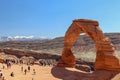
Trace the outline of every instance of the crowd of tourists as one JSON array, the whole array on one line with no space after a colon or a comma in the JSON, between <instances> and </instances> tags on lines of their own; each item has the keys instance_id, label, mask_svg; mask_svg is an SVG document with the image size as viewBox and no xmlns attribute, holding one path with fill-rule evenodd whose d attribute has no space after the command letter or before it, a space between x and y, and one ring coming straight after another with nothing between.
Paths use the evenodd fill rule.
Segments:
<instances>
[{"instance_id":1,"label":"crowd of tourists","mask_svg":"<svg viewBox=\"0 0 120 80\"><path fill-rule=\"evenodd\" d=\"M11 66L15 64L16 66L17 64L21 66L21 71L24 75L28 75L26 74L29 73L31 71L32 73L32 75L36 75L36 70L34 69L31 70L31 67L33 64L34 66L33 61L31 64L30 61L27 61L25 64L23 60L7 59L5 59L2 63L2 69L11 69L12 67ZM40 59L39 61L39 65L44 67L45 66L55 66L56 62L55 60L49 59ZM6 80L4 76L4 72L3 74L2 70L0 70L0 80ZM9 76L14 77L15 75L14 71L12 71ZM21 65L26 64L27 66L27 68L26 68ZM33 80L33 78L31 79Z\"/></svg>"}]
</instances>

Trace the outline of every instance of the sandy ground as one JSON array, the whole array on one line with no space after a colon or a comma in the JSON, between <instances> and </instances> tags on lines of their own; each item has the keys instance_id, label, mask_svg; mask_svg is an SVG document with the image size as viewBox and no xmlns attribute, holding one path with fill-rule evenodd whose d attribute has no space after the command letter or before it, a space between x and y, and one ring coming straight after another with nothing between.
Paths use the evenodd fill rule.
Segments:
<instances>
[{"instance_id":1,"label":"sandy ground","mask_svg":"<svg viewBox=\"0 0 120 80\"><path fill-rule=\"evenodd\" d=\"M102 70L91 72L86 72L73 68L66 68L56 67L48 66L42 67L44 66L35 65L31 66L31 69L29 73L28 71L26 75L25 76L24 72L21 71L21 66L23 66L24 69L27 69L27 65L15 65L16 64L12 65L13 66L9 69L5 68L6 69L2 69L2 64L0 64L0 69L2 70L3 74L3 75L5 78L5 80L120 80L120 73L118 72L113 72ZM36 71L36 73L37 74L33 75L33 69L37 70ZM11 77L10 74L12 72L14 72L14 77Z\"/></svg>"},{"instance_id":2,"label":"sandy ground","mask_svg":"<svg viewBox=\"0 0 120 80\"><path fill-rule=\"evenodd\" d=\"M23 66L24 69L27 69L27 65L16 65L12 65L10 69L4 68L6 69L2 69L2 65L0 63L0 67L3 73L3 77L4 76L6 80L62 80L54 77L53 76L51 73L51 68L53 67L45 66L45 67L37 65L31 66L31 68L30 72L27 72L26 76L25 73L21 71L21 66ZM14 73L14 77L11 77L10 74L12 71ZM37 74L33 75L33 69L37 70L36 71L36 73Z\"/></svg>"}]
</instances>

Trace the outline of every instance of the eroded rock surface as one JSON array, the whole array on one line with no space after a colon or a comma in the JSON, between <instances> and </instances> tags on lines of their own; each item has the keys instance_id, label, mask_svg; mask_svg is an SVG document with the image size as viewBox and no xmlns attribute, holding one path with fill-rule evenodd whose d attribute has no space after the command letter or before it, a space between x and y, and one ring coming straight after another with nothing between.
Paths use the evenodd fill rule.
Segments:
<instances>
[{"instance_id":1,"label":"eroded rock surface","mask_svg":"<svg viewBox=\"0 0 120 80\"><path fill-rule=\"evenodd\" d=\"M65 35L64 40L64 47L62 52L62 56L61 59L57 65L58 66L63 66L74 67L75 65L75 58L71 50L72 47L75 42L80 34L83 33L84 33L88 36L92 38L92 39L95 43L96 51L96 57L95 66L95 70L100 69L111 70L116 71L120 71L120 59L116 53L115 52L115 48L113 44L112 44L110 39L107 37L105 37L102 31L98 26L99 26L99 23L96 21L84 19L77 19L79 20L74 20L73 22L70 26Z\"/></svg>"}]
</instances>

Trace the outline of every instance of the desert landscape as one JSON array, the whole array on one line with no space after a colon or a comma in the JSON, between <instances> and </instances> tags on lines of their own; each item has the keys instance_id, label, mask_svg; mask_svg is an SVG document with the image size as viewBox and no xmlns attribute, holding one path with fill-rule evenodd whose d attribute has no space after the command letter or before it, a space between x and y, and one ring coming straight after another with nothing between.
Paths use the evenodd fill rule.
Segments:
<instances>
[{"instance_id":1,"label":"desert landscape","mask_svg":"<svg viewBox=\"0 0 120 80\"><path fill-rule=\"evenodd\" d=\"M94 48L92 47L88 49L88 51L86 50L82 52L80 49L87 49L82 47L87 47L89 46L83 45L79 45L77 42L75 44L73 48L74 51L73 51L76 56L76 67L72 68L66 67L56 67L56 64L60 58L60 56L61 56L59 51L63 48L63 46L57 47L53 49L48 49L49 51L47 52L47 48L40 51L39 50L35 50L33 49L32 51L28 49L24 51L24 48L26 47L22 47L23 49L12 47L7 48L10 46L14 43L14 46L22 46L23 44L24 43L28 43L29 45L29 42L15 42L11 41L12 42L6 42L0 43L3 45L3 43L5 47L3 48L1 48L1 56L0 54L1 59L14 59L16 60L23 59L25 63L21 65L22 64L12 64L11 68L9 70L5 65L5 69L2 68L2 63L0 63L0 70L2 70L3 74L3 78L4 76L5 80L40 80L40 79L43 80L118 80L120 79L119 72L110 71L104 70L98 70L94 71L94 67L95 57L95 46ZM22 65L24 69L28 69L26 68L28 67L26 63L28 61L33 61L36 63L33 65L31 65L31 69L29 73L28 71L25 76L25 73L21 71L21 67ZM41 59L44 59L45 61L50 60L52 61L50 62L55 64L53 65L51 65L41 66L38 61ZM115 46L120 46L119 45L119 38L118 32L116 36L111 36L115 38L112 38L110 37ZM33 72L33 68L34 69L36 70L36 74L34 76ZM12 72L14 72L14 77L11 77L10 74ZM117 51L119 55L119 47L117 47L116 53ZM87 44L91 43L90 39L89 41ZM83 36L80 36L80 39L82 39ZM55 43L51 43L57 45L56 41ZM33 58L28 58L31 56L33 56ZM106 35L111 35L112 33L108 34ZM18 45L18 43L22 44L20 45ZM91 45L94 46L94 44ZM37 44L36 47L38 47ZM77 46L77 47L75 46L76 44ZM53 40L48 40L51 41ZM60 42L59 40L57 41ZM28 54L30 55L25 55ZM39 54L41 55L36 55ZM116 37L117 35L117 39ZM60 38L56 38L58 39ZM115 43L114 41L115 39ZM5 46L7 45L7 47ZM78 46L82 46L80 47ZM58 51L58 55L57 53ZM89 51L90 50L92 51ZM25 58L22 58L23 57Z\"/></svg>"},{"instance_id":2,"label":"desert landscape","mask_svg":"<svg viewBox=\"0 0 120 80\"><path fill-rule=\"evenodd\" d=\"M101 30L95 27L91 26L89 26L89 28L73 26L71 24L71 29L68 29L68 30L63 40L63 37L57 38L51 40L29 41L15 41L1 42L0 45L0 62L1 69L0 69L2 73L1 80L51 80L119 80L120 78L119 74L120 76L119 70L120 72L119 59L119 44L120 33L108 33L104 35ZM87 30L86 32L87 36L85 35L80 35L78 39L74 37L78 34L81 34L76 32L80 31L79 29L75 30L77 28L86 28L81 30ZM98 23L90 20L79 19L77 22L86 23L96 24ZM73 25L77 23L73 21ZM70 35L74 35L74 36L70 37L68 36ZM96 38L100 36L102 38ZM87 31L90 32L87 34ZM97 33L95 32L93 31L97 31ZM98 39L97 40L97 41L94 40ZM98 40L102 39L101 40L101 41Z\"/></svg>"},{"instance_id":3,"label":"desert landscape","mask_svg":"<svg viewBox=\"0 0 120 80\"><path fill-rule=\"evenodd\" d=\"M120 80L120 21L120 0L0 0L0 80Z\"/></svg>"}]
</instances>

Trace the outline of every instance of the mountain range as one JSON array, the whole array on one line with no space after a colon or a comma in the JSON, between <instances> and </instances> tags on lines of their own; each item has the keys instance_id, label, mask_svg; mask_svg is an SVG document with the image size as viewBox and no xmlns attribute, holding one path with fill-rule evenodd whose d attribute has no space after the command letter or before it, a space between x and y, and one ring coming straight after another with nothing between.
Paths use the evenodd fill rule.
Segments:
<instances>
[{"instance_id":1,"label":"mountain range","mask_svg":"<svg viewBox=\"0 0 120 80\"><path fill-rule=\"evenodd\" d=\"M44 52L48 53L47 52L55 53L59 53L58 54L62 52L62 50L64 43L64 37L56 37L58 38L50 39L43 39L27 40L22 41L20 40L10 41L4 42L0 42L0 48L7 48L5 47L14 48L20 49L35 50ZM95 52L96 50L94 45L95 45L92 39L91 38L84 35L80 35L78 38L78 39L73 46L72 49L74 52L89 52L87 51ZM117 51L119 51L120 49L120 33L105 33L105 36L110 38L112 43L113 43Z\"/></svg>"},{"instance_id":2,"label":"mountain range","mask_svg":"<svg viewBox=\"0 0 120 80\"><path fill-rule=\"evenodd\" d=\"M49 39L45 37L41 37L29 36L13 36L15 37L9 36L1 36L0 38L0 42L13 41L27 41L36 40L40 40Z\"/></svg>"}]
</instances>

